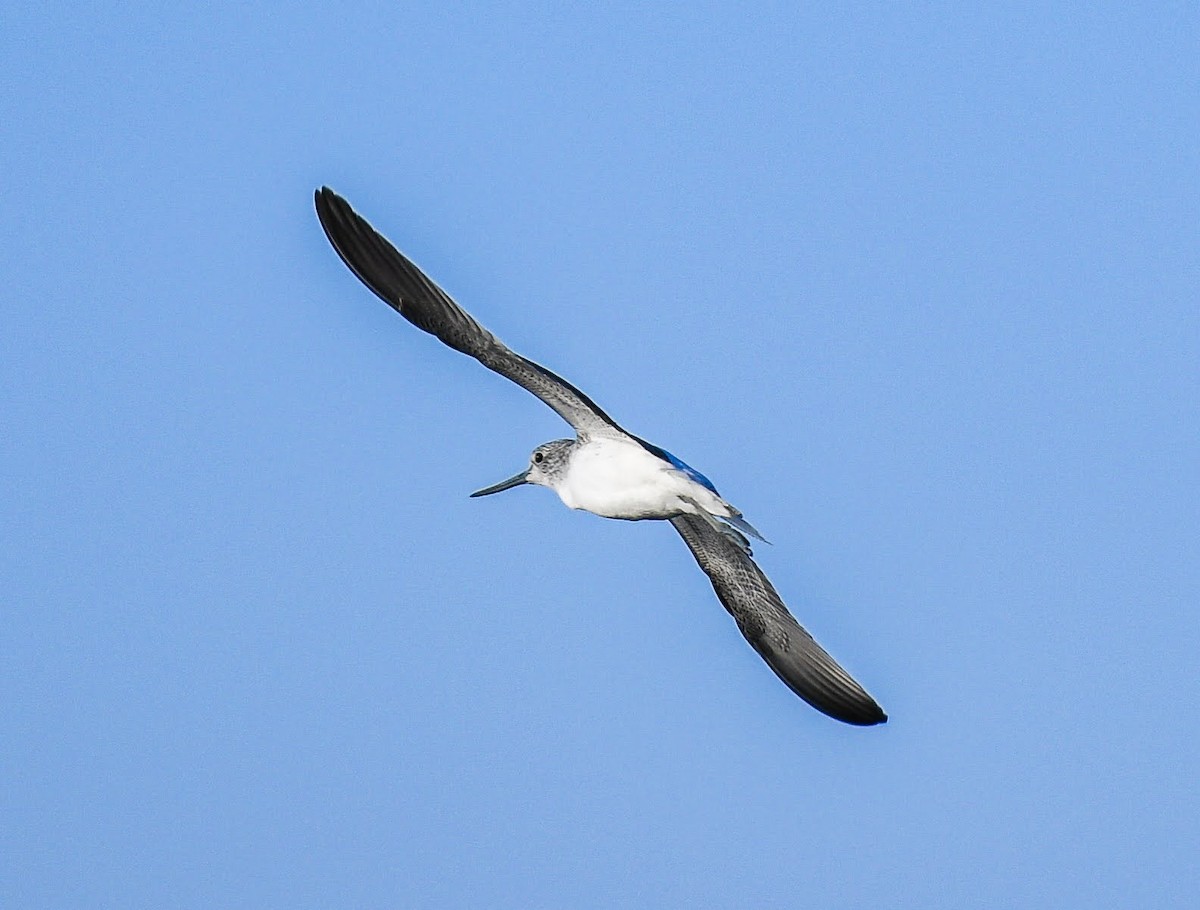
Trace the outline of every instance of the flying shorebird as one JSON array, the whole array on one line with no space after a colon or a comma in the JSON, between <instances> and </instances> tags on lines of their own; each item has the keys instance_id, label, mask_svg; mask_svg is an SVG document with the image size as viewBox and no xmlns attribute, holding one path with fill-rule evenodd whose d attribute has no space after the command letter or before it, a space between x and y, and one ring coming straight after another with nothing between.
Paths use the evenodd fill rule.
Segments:
<instances>
[{"instance_id":1,"label":"flying shorebird","mask_svg":"<svg viewBox=\"0 0 1200 910\"><path fill-rule=\"evenodd\" d=\"M412 324L530 391L573 427L577 438L551 441L533 449L528 467L506 480L471 494L479 498L526 483L550 487L568 508L584 510L608 518L670 520L710 580L717 595L747 641L790 689L819 711L848 724L866 726L884 723L888 717L873 699L797 622L753 560L747 535L764 540L735 507L722 498L710 480L672 454L624 430L583 392L552 372L514 352L488 332L327 186L315 192L316 212L327 237L345 264L368 288Z\"/></svg>"}]
</instances>

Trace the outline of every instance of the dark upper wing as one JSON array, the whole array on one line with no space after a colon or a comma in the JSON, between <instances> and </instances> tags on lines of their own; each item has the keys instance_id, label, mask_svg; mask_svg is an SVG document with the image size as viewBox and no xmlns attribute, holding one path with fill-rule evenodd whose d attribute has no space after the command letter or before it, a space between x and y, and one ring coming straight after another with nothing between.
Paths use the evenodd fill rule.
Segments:
<instances>
[{"instance_id":1,"label":"dark upper wing","mask_svg":"<svg viewBox=\"0 0 1200 910\"><path fill-rule=\"evenodd\" d=\"M512 351L478 323L333 191L326 187L315 192L315 203L319 220L331 244L350 270L372 291L415 326L434 335L445 344L480 361L485 366L520 385L545 402L582 435L628 435L586 395L554 373Z\"/></svg>"},{"instance_id":2,"label":"dark upper wing","mask_svg":"<svg viewBox=\"0 0 1200 910\"><path fill-rule=\"evenodd\" d=\"M846 723L866 726L886 722L887 716L866 691L825 652L789 612L768 580L746 552L710 524L695 516L683 515L670 520L712 583L719 599L735 620L742 634L782 681L798 695L821 712Z\"/></svg>"}]
</instances>

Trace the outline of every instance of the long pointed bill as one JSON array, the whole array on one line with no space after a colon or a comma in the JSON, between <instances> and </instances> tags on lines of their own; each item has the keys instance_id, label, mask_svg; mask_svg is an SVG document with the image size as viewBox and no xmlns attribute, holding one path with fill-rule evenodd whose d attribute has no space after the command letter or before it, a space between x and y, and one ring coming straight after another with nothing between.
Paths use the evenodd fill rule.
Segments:
<instances>
[{"instance_id":1,"label":"long pointed bill","mask_svg":"<svg viewBox=\"0 0 1200 910\"><path fill-rule=\"evenodd\" d=\"M528 470L519 473L510 478L492 486L482 489L470 494L470 498L475 498L493 494L506 490L519 485L530 483L527 479Z\"/></svg>"}]
</instances>

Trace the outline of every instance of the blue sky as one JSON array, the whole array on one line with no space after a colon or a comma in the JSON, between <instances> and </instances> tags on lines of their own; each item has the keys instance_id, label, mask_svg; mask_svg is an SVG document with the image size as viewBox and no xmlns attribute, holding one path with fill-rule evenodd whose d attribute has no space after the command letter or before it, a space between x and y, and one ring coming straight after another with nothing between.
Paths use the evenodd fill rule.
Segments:
<instances>
[{"instance_id":1,"label":"blue sky","mask_svg":"<svg viewBox=\"0 0 1200 910\"><path fill-rule=\"evenodd\" d=\"M758 5L367 4L299 12L291 5L9 4L0 36L0 157L6 190L0 376L4 618L0 662L0 902L6 907L840 907L1189 906L1197 890L1198 486L1200 16L1187 4L1029 7ZM788 693L746 645L670 527L572 514L543 489L468 500L566 427L537 401L407 325L360 287L328 247L311 209L314 187L334 186L504 340L580 385L625 426L695 464L773 541L759 560L798 616L889 710L887 727L857 730L825 719Z\"/></svg>"}]
</instances>

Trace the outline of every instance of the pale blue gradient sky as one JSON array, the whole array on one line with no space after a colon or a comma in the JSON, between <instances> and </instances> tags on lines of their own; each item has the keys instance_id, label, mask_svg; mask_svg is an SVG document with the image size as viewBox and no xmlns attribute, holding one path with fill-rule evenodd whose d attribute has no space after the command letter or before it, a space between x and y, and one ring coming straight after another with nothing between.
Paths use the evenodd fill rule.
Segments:
<instances>
[{"instance_id":1,"label":"pale blue gradient sky","mask_svg":"<svg viewBox=\"0 0 1200 910\"><path fill-rule=\"evenodd\" d=\"M1200 14L1189 4L973 11L963 6L615 5L565 12L559 4L365 4L298 13L293 5L8 4L0 33L3 331L0 904L7 908L652 907L1185 907L1197 894L1200 305ZM543 489L467 500L566 428L537 401L407 325L361 288L328 247L312 212L311 190L326 182L345 195L499 336L586 390L622 423L702 469L774 543L760 560L796 613L890 711L886 728L850 729L807 709L750 652L671 529L571 514Z\"/></svg>"}]
</instances>

